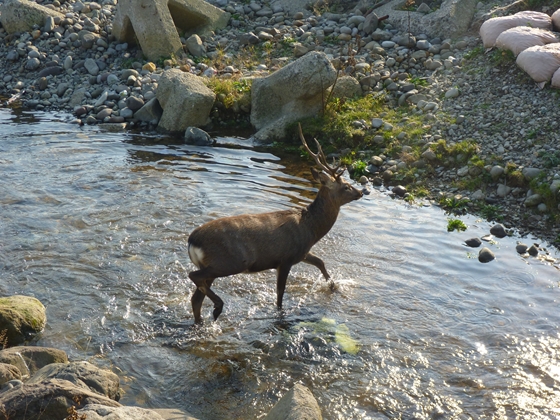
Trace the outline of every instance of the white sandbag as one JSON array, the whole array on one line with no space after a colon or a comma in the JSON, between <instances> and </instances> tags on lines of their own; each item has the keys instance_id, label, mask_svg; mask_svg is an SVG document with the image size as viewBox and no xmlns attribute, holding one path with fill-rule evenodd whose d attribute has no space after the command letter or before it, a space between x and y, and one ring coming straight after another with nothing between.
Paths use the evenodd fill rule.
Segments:
<instances>
[{"instance_id":1,"label":"white sandbag","mask_svg":"<svg viewBox=\"0 0 560 420\"><path fill-rule=\"evenodd\" d=\"M486 21L482 24L479 32L485 48L490 48L494 46L499 35L503 32L511 28L519 26L529 26L535 28L552 29L552 22L550 16L544 13L531 11L523 11L510 16L492 18Z\"/></svg>"},{"instance_id":2,"label":"white sandbag","mask_svg":"<svg viewBox=\"0 0 560 420\"><path fill-rule=\"evenodd\" d=\"M530 75L530 77L537 83L546 82L550 80L555 72L560 68L560 44L556 43L548 44L549 45L531 47L521 52L518 56L516 60L517 65Z\"/></svg>"},{"instance_id":3,"label":"white sandbag","mask_svg":"<svg viewBox=\"0 0 560 420\"><path fill-rule=\"evenodd\" d=\"M501 33L496 40L495 45L496 47L509 50L516 56L524 50L534 46L541 46L547 44L560 42L560 39L552 32L544 29L528 27L529 26L519 26L507 30Z\"/></svg>"},{"instance_id":4,"label":"white sandbag","mask_svg":"<svg viewBox=\"0 0 560 420\"><path fill-rule=\"evenodd\" d=\"M553 75L551 81L551 86L555 88L559 88L560 90L560 67Z\"/></svg>"},{"instance_id":5,"label":"white sandbag","mask_svg":"<svg viewBox=\"0 0 560 420\"><path fill-rule=\"evenodd\" d=\"M553 26L553 30L558 31L560 31L560 9L557 10L557 11L552 14L551 18Z\"/></svg>"}]
</instances>

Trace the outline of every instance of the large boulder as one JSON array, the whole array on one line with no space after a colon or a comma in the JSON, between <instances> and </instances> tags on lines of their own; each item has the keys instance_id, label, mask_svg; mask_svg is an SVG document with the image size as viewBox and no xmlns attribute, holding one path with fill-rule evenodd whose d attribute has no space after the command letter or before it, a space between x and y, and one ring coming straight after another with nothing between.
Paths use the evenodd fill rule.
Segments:
<instances>
[{"instance_id":1,"label":"large boulder","mask_svg":"<svg viewBox=\"0 0 560 420\"><path fill-rule=\"evenodd\" d=\"M146 409L132 406L112 407L108 407L97 404L90 404L76 412L80 416L84 416L88 420L166 420L166 418L161 415L155 410ZM196 419L184 416L186 417L176 417L171 419L177 420Z\"/></svg>"},{"instance_id":2,"label":"large boulder","mask_svg":"<svg viewBox=\"0 0 560 420\"><path fill-rule=\"evenodd\" d=\"M286 126L304 118L318 115L325 105L325 101L328 96L327 90L336 80L336 71L324 53L318 52L311 52L265 78L253 80L251 95L252 97L251 122L258 131L255 135L255 139L266 142L283 139L286 135Z\"/></svg>"},{"instance_id":3,"label":"large boulder","mask_svg":"<svg viewBox=\"0 0 560 420\"><path fill-rule=\"evenodd\" d=\"M112 34L119 40L133 44L138 42L144 54L150 60L154 61L163 57L168 57L182 53L182 46L176 25L187 37L193 33L204 34L214 30L224 28L229 20L230 14L223 11L202 0L119 0L113 24Z\"/></svg>"},{"instance_id":4,"label":"large boulder","mask_svg":"<svg viewBox=\"0 0 560 420\"><path fill-rule=\"evenodd\" d=\"M46 313L45 308L40 301L33 297L16 295L14 296L0 298L0 333L5 331L5 337L8 346L20 345L42 331L46 324Z\"/></svg>"},{"instance_id":5,"label":"large boulder","mask_svg":"<svg viewBox=\"0 0 560 420\"><path fill-rule=\"evenodd\" d=\"M160 79L156 97L163 109L163 113L158 125L158 130L169 132L184 132L189 126L198 127L206 125L215 100L215 94L206 86L201 78L195 75L183 72L178 69L172 69L163 73Z\"/></svg>"},{"instance_id":6,"label":"large boulder","mask_svg":"<svg viewBox=\"0 0 560 420\"><path fill-rule=\"evenodd\" d=\"M320 408L316 400L310 390L306 387L300 384L295 384L293 388L279 400L265 418L265 420L321 420L322 416Z\"/></svg>"},{"instance_id":7,"label":"large boulder","mask_svg":"<svg viewBox=\"0 0 560 420\"><path fill-rule=\"evenodd\" d=\"M0 22L5 30L9 33L22 32L27 32L32 30L34 25L44 26L47 17L58 17L64 20L64 15L60 13L40 5L35 2L24 0L7 0L3 3L0 3Z\"/></svg>"},{"instance_id":8,"label":"large boulder","mask_svg":"<svg viewBox=\"0 0 560 420\"><path fill-rule=\"evenodd\" d=\"M414 11L410 12L403 10L406 0L393 0L385 5L374 10L377 16L389 16L388 22L402 31L427 34L430 37L453 38L461 36L468 30L478 2L477 0L444 0L439 9L431 13L426 14ZM416 4L422 3L417 0Z\"/></svg>"},{"instance_id":9,"label":"large boulder","mask_svg":"<svg viewBox=\"0 0 560 420\"><path fill-rule=\"evenodd\" d=\"M112 372L101 369L85 361L80 362L62 363L55 363L45 366L35 373L26 383L29 384L37 384L50 379L62 379L67 380L80 387L86 387L116 401L120 400L120 384L119 377Z\"/></svg>"},{"instance_id":10,"label":"large boulder","mask_svg":"<svg viewBox=\"0 0 560 420\"><path fill-rule=\"evenodd\" d=\"M66 353L61 350L52 348L28 346L22 346L18 347L14 347L0 351L0 363L10 364L18 368L24 377L30 376L34 374L39 370L45 366L54 363L68 363L68 359Z\"/></svg>"},{"instance_id":11,"label":"large boulder","mask_svg":"<svg viewBox=\"0 0 560 420\"><path fill-rule=\"evenodd\" d=\"M91 391L86 387L79 387L68 381L60 379L53 379L31 384L24 383L0 393L0 406L5 417L9 419L44 420L65 419L68 415L68 411L72 406L79 410L88 404L100 404L109 407L120 407L119 403L107 397Z\"/></svg>"}]
</instances>

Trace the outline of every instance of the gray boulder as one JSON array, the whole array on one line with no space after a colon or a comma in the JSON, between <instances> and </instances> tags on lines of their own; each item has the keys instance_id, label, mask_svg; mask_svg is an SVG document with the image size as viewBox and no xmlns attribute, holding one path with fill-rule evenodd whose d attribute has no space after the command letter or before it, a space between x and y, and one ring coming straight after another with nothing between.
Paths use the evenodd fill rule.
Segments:
<instances>
[{"instance_id":1,"label":"gray boulder","mask_svg":"<svg viewBox=\"0 0 560 420\"><path fill-rule=\"evenodd\" d=\"M139 43L142 50L148 59L154 61L162 57L168 57L174 55L180 55L182 51L182 46L177 28L188 37L194 33L205 34L217 29L223 29L229 20L229 14L202 0L120 0L117 5L117 9L113 23L112 33L119 41L134 44Z\"/></svg>"},{"instance_id":2,"label":"gray boulder","mask_svg":"<svg viewBox=\"0 0 560 420\"><path fill-rule=\"evenodd\" d=\"M306 387L300 384L295 384L293 388L279 400L265 418L265 420L321 420L322 416L321 411L317 402L310 390Z\"/></svg>"},{"instance_id":3,"label":"gray boulder","mask_svg":"<svg viewBox=\"0 0 560 420\"><path fill-rule=\"evenodd\" d=\"M200 146L211 146L214 142L211 136L205 131L195 127L188 127L185 132L185 136L184 139L186 144Z\"/></svg>"},{"instance_id":4,"label":"gray boulder","mask_svg":"<svg viewBox=\"0 0 560 420\"><path fill-rule=\"evenodd\" d=\"M46 22L47 17L58 17L63 20L65 15L30 1L26 0L7 0L3 3L0 3L0 22L5 30L9 33L22 32L27 32L32 30L34 25L44 26Z\"/></svg>"},{"instance_id":5,"label":"gray boulder","mask_svg":"<svg viewBox=\"0 0 560 420\"><path fill-rule=\"evenodd\" d=\"M359 96L362 96L363 92L359 81L351 76L342 76L337 79L332 89L332 97L337 98L351 98Z\"/></svg>"},{"instance_id":6,"label":"gray boulder","mask_svg":"<svg viewBox=\"0 0 560 420\"><path fill-rule=\"evenodd\" d=\"M192 74L183 72L177 69L172 69L165 72L160 79L156 96L160 104L163 109L163 113L158 125L158 129L162 131L173 132L183 132L190 126L198 127L206 125L215 99L215 94L204 83L201 78Z\"/></svg>"},{"instance_id":7,"label":"gray boulder","mask_svg":"<svg viewBox=\"0 0 560 420\"><path fill-rule=\"evenodd\" d=\"M285 138L287 125L298 121L304 118L318 115L324 107L324 102L328 95L326 91L334 82L336 78L336 71L324 53L316 52L311 52L265 78L253 80L251 95L252 97L251 122L258 131L254 136L258 140L269 142Z\"/></svg>"},{"instance_id":8,"label":"gray boulder","mask_svg":"<svg viewBox=\"0 0 560 420\"><path fill-rule=\"evenodd\" d=\"M154 410L146 409L132 406L108 407L98 404L89 404L76 412L81 416L85 416L86 419L91 420L165 420L165 417L163 417ZM183 420L184 417L182 417L176 420Z\"/></svg>"},{"instance_id":9,"label":"gray boulder","mask_svg":"<svg viewBox=\"0 0 560 420\"><path fill-rule=\"evenodd\" d=\"M134 114L134 121L140 121L154 124L158 124L161 117L163 113L163 110L160 105L156 98L153 98L148 102Z\"/></svg>"},{"instance_id":10,"label":"gray boulder","mask_svg":"<svg viewBox=\"0 0 560 420\"><path fill-rule=\"evenodd\" d=\"M186 46L189 53L195 57L202 57L206 55L206 50L203 43L201 39L197 34L192 34L186 41Z\"/></svg>"},{"instance_id":11,"label":"gray boulder","mask_svg":"<svg viewBox=\"0 0 560 420\"><path fill-rule=\"evenodd\" d=\"M27 346L18 346L0 351L0 363L9 364L18 368L24 378L32 375L45 366L54 363L68 363L68 359L66 354L64 351L57 349L43 347Z\"/></svg>"},{"instance_id":12,"label":"gray boulder","mask_svg":"<svg viewBox=\"0 0 560 420\"><path fill-rule=\"evenodd\" d=\"M88 388L116 401L120 400L120 384L119 377L112 372L101 369L85 361L80 362L62 363L53 363L45 366L35 373L26 383L29 384L37 384L50 379L63 379L71 382L76 386Z\"/></svg>"},{"instance_id":13,"label":"gray boulder","mask_svg":"<svg viewBox=\"0 0 560 420\"><path fill-rule=\"evenodd\" d=\"M426 14L419 12L409 12L402 10L403 0L393 0L385 5L375 9L375 13L379 16L389 15L388 22L395 27L403 31L419 34L420 33L426 34L430 37L453 38L458 37L465 33L469 27L476 10L477 0L444 0L439 9L432 13Z\"/></svg>"},{"instance_id":14,"label":"gray boulder","mask_svg":"<svg viewBox=\"0 0 560 420\"><path fill-rule=\"evenodd\" d=\"M40 301L33 297L16 295L14 296L0 298L0 331L6 331L7 346L20 345L42 331L46 324L46 313L45 308Z\"/></svg>"},{"instance_id":15,"label":"gray boulder","mask_svg":"<svg viewBox=\"0 0 560 420\"><path fill-rule=\"evenodd\" d=\"M68 408L73 407L79 409L88 404L101 404L108 407L120 407L119 403L109 398L82 387L78 387L69 381L58 379L52 379L38 383L31 384L25 383L0 393L0 405L3 409L3 413L8 413L7 419L65 419L68 415Z\"/></svg>"},{"instance_id":16,"label":"gray boulder","mask_svg":"<svg viewBox=\"0 0 560 420\"><path fill-rule=\"evenodd\" d=\"M535 168L524 168L522 171L522 173L525 179L529 181L537 177L543 172L541 169Z\"/></svg>"}]
</instances>

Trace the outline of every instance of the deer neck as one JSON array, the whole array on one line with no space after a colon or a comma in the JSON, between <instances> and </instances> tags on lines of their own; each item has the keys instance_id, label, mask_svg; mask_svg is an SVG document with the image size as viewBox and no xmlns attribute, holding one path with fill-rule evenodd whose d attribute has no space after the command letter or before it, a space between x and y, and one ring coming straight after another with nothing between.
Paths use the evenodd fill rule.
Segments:
<instances>
[{"instance_id":1,"label":"deer neck","mask_svg":"<svg viewBox=\"0 0 560 420\"><path fill-rule=\"evenodd\" d=\"M314 201L308 206L304 221L310 228L314 235L317 241L323 237L333 226L337 219L340 207L332 198L327 188L322 187Z\"/></svg>"}]
</instances>

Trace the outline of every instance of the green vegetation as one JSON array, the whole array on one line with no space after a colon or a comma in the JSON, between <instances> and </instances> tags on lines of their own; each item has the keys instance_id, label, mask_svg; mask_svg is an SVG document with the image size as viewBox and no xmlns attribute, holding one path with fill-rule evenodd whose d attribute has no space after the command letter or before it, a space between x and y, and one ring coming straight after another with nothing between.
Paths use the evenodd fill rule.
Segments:
<instances>
[{"instance_id":1,"label":"green vegetation","mask_svg":"<svg viewBox=\"0 0 560 420\"><path fill-rule=\"evenodd\" d=\"M502 214L501 215L501 210L499 206L493 205L483 205L479 210L480 213L486 220L491 221L501 222L504 218Z\"/></svg>"},{"instance_id":2,"label":"green vegetation","mask_svg":"<svg viewBox=\"0 0 560 420\"><path fill-rule=\"evenodd\" d=\"M557 151L543 151L539 152L539 157L542 159L544 164L546 168L552 168L560 165L560 151L556 150Z\"/></svg>"},{"instance_id":3,"label":"green vegetation","mask_svg":"<svg viewBox=\"0 0 560 420\"><path fill-rule=\"evenodd\" d=\"M484 53L484 47L481 45L479 45L464 55L464 58L467 60L472 60L483 55Z\"/></svg>"},{"instance_id":4,"label":"green vegetation","mask_svg":"<svg viewBox=\"0 0 560 420\"><path fill-rule=\"evenodd\" d=\"M464 222L459 219L455 219L452 218L448 219L447 232L451 232L455 230L460 231L464 231L468 228L467 227Z\"/></svg>"},{"instance_id":5,"label":"green vegetation","mask_svg":"<svg viewBox=\"0 0 560 420\"><path fill-rule=\"evenodd\" d=\"M241 105L250 103L251 81L250 79L225 79L214 77L207 79L206 83L208 86L216 95L218 100L223 104L226 109L232 108L237 104Z\"/></svg>"},{"instance_id":6,"label":"green vegetation","mask_svg":"<svg viewBox=\"0 0 560 420\"><path fill-rule=\"evenodd\" d=\"M469 200L460 198L452 197L442 197L439 202L439 205L446 210L447 213L456 214L454 215L461 214L465 214Z\"/></svg>"},{"instance_id":7,"label":"green vegetation","mask_svg":"<svg viewBox=\"0 0 560 420\"><path fill-rule=\"evenodd\" d=\"M509 66L515 63L516 58L512 51L496 48L491 54L491 59L495 66L502 66L506 65Z\"/></svg>"},{"instance_id":8,"label":"green vegetation","mask_svg":"<svg viewBox=\"0 0 560 420\"><path fill-rule=\"evenodd\" d=\"M353 178L358 180L361 176L366 174L367 163L362 160L357 160L352 163L351 168L351 173Z\"/></svg>"}]
</instances>

